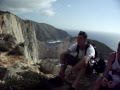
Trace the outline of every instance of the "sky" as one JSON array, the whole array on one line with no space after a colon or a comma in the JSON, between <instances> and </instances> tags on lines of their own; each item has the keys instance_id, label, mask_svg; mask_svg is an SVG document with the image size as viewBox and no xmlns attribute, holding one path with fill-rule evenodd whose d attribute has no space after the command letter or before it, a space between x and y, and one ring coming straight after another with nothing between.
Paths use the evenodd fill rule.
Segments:
<instances>
[{"instance_id":1,"label":"sky","mask_svg":"<svg viewBox=\"0 0 120 90\"><path fill-rule=\"evenodd\" d=\"M0 10L6 10L11 12L15 14L24 19L29 19L38 22L42 23L46 23L54 26L61 29L68 30L83 30L96 31L116 33L120 33L120 0L0 0Z\"/></svg>"}]
</instances>

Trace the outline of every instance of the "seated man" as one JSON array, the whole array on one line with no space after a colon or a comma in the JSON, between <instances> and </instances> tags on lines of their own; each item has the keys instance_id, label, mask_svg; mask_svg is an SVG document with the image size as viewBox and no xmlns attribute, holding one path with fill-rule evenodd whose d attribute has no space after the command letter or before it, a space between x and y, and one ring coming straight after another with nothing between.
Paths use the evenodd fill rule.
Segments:
<instances>
[{"instance_id":1,"label":"seated man","mask_svg":"<svg viewBox=\"0 0 120 90\"><path fill-rule=\"evenodd\" d=\"M110 89L115 90L120 90L120 43L119 41L117 52L112 53L109 57L108 60L107 66L105 71L102 77L101 77L97 80L96 81L94 86L94 90L103 90L101 89L105 88L109 90L109 89L112 90Z\"/></svg>"},{"instance_id":2,"label":"seated man","mask_svg":"<svg viewBox=\"0 0 120 90\"><path fill-rule=\"evenodd\" d=\"M75 80L73 83L72 88L76 88L78 84L78 82L82 74L85 73L85 72L88 62L90 59L95 57L95 51L94 47L90 44L88 44L87 38L87 34L85 32L81 31L80 31L77 37L77 42L74 44L69 48L68 49L67 51L61 54L60 59L61 66L60 71L58 76L63 79L64 79L65 73L65 71L67 67L67 65L69 65L73 66L72 71L73 71L79 68L80 71Z\"/></svg>"}]
</instances>

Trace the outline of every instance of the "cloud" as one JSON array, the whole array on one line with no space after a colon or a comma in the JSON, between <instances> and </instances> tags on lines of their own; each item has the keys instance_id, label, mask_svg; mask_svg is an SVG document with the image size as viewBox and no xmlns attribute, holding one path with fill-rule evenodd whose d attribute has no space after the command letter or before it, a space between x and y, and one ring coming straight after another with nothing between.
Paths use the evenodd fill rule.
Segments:
<instances>
[{"instance_id":1,"label":"cloud","mask_svg":"<svg viewBox=\"0 0 120 90\"><path fill-rule=\"evenodd\" d=\"M53 8L53 3L54 3L58 0L0 0L0 10L10 11L11 12L17 13L21 13L36 12L34 11L39 12L45 15L49 16L53 16L55 13L54 9Z\"/></svg>"},{"instance_id":2,"label":"cloud","mask_svg":"<svg viewBox=\"0 0 120 90\"><path fill-rule=\"evenodd\" d=\"M52 16L56 14L55 13L53 10L47 9L49 10L45 10L42 12L41 13L48 16Z\"/></svg>"}]
</instances>

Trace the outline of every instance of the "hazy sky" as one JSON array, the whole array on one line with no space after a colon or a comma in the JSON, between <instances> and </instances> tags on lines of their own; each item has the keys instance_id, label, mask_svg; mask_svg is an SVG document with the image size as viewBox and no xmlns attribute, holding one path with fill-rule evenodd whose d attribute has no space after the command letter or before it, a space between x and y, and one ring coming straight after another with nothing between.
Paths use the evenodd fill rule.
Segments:
<instances>
[{"instance_id":1,"label":"hazy sky","mask_svg":"<svg viewBox=\"0 0 120 90\"><path fill-rule=\"evenodd\" d=\"M120 0L0 0L0 10L7 10L12 12L25 19L28 19L43 23L47 23L52 25L58 28L70 30L92 30L97 30L107 32L105 31L114 32L120 33Z\"/></svg>"}]
</instances>

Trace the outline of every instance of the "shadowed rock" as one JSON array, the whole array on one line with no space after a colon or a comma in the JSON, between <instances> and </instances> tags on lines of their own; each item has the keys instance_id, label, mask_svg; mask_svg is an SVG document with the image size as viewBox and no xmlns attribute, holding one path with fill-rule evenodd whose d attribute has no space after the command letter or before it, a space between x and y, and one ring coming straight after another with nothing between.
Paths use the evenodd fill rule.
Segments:
<instances>
[{"instance_id":1,"label":"shadowed rock","mask_svg":"<svg viewBox=\"0 0 120 90\"><path fill-rule=\"evenodd\" d=\"M0 68L0 80L4 80L3 79L5 76L7 72L7 68L1 67Z\"/></svg>"}]
</instances>

